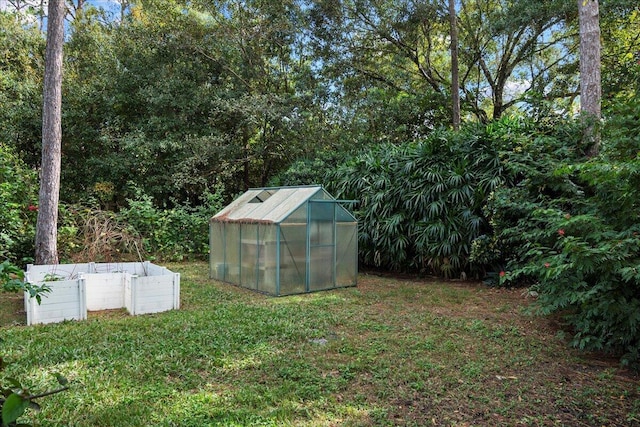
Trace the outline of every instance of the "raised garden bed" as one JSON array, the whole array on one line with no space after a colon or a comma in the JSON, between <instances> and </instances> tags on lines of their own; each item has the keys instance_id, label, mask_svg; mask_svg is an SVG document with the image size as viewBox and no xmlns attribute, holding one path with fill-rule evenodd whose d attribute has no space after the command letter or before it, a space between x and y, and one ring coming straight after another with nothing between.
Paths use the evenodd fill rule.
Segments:
<instances>
[{"instance_id":1,"label":"raised garden bed","mask_svg":"<svg viewBox=\"0 0 640 427\"><path fill-rule=\"evenodd\" d=\"M132 315L162 312L173 309L179 309L180 301L180 275L165 268L146 261L126 263L97 263L42 265L28 265L24 281L48 285L52 291L43 297L40 305L25 292L24 299L28 325L59 322L66 320L82 320L87 318L87 311L125 308Z\"/></svg>"}]
</instances>

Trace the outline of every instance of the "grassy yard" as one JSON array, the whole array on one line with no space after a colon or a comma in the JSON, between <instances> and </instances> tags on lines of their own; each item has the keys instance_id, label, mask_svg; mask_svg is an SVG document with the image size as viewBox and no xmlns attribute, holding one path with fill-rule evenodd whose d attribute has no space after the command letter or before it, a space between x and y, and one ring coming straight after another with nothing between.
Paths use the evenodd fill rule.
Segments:
<instances>
[{"instance_id":1,"label":"grassy yard","mask_svg":"<svg viewBox=\"0 0 640 427\"><path fill-rule=\"evenodd\" d=\"M528 316L524 310L529 301L520 290L493 289L470 283L445 283L362 275L356 288L283 298L268 297L208 280L206 263L169 265L182 275L182 310L131 318L121 311L90 314L88 321L32 327L16 326L15 319L22 300L0 295L2 351L11 363L4 374L23 379L40 392L55 384L52 372L60 372L71 380L72 390L42 399L42 411L29 414L38 426L432 426L640 426L640 390L637 376L619 369L616 361L570 350L553 320Z\"/></svg>"}]
</instances>

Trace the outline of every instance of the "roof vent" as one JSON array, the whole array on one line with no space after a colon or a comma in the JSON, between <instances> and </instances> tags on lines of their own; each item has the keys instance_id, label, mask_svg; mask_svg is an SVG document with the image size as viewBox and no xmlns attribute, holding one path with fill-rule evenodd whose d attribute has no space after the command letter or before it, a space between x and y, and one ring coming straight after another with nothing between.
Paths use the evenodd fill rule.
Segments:
<instances>
[{"instance_id":1,"label":"roof vent","mask_svg":"<svg viewBox=\"0 0 640 427\"><path fill-rule=\"evenodd\" d=\"M263 190L257 195L252 199L248 202L251 203L261 203L265 201L275 193L275 190Z\"/></svg>"}]
</instances>

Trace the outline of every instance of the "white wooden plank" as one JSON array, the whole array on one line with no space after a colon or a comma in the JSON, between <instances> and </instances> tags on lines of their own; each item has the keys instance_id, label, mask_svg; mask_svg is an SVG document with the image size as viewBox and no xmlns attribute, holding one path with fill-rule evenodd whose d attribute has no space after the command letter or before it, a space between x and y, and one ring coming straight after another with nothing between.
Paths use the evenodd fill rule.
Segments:
<instances>
[{"instance_id":1,"label":"white wooden plank","mask_svg":"<svg viewBox=\"0 0 640 427\"><path fill-rule=\"evenodd\" d=\"M53 291L41 299L43 305L39 305L25 293L24 301L28 324L43 323L51 323L68 319L82 320L86 318L87 309L94 310L125 308L132 314L154 313L179 308L180 298L179 274L173 273L165 267L154 265L147 261L143 263L94 263L53 266L30 266L30 274L61 274L65 271L78 279L47 282Z\"/></svg>"},{"instance_id":2,"label":"white wooden plank","mask_svg":"<svg viewBox=\"0 0 640 427\"><path fill-rule=\"evenodd\" d=\"M88 310L101 310L122 308L124 305L124 294L123 273L98 273L96 274L87 274L83 276L86 282L86 305Z\"/></svg>"}]
</instances>

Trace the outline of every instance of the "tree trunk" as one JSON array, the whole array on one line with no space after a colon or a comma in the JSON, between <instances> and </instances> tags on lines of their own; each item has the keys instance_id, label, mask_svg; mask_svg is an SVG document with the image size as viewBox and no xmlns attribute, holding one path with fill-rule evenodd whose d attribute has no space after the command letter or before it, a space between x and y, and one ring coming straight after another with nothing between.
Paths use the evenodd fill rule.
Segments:
<instances>
[{"instance_id":1,"label":"tree trunk","mask_svg":"<svg viewBox=\"0 0 640 427\"><path fill-rule=\"evenodd\" d=\"M492 119L496 120L500 119L505 110L504 105L504 88L505 84L500 81L498 81L496 85L494 85L495 89L493 95L493 110Z\"/></svg>"},{"instance_id":2,"label":"tree trunk","mask_svg":"<svg viewBox=\"0 0 640 427\"><path fill-rule=\"evenodd\" d=\"M251 148L249 141L250 139L250 133L246 124L243 128L243 135L242 139L244 150L243 175L243 182L244 186L243 189L244 191L248 190L251 186L250 174Z\"/></svg>"},{"instance_id":3,"label":"tree trunk","mask_svg":"<svg viewBox=\"0 0 640 427\"><path fill-rule=\"evenodd\" d=\"M120 0L120 23L121 25L124 21L125 17L125 13L126 9L129 5L129 1L125 0Z\"/></svg>"},{"instance_id":4,"label":"tree trunk","mask_svg":"<svg viewBox=\"0 0 640 427\"><path fill-rule=\"evenodd\" d=\"M460 117L460 105L459 82L458 48L458 40L457 17L455 9L455 0L449 0L450 35L451 43L450 47L451 55L451 83L452 105L452 119L453 129L457 131L459 129L461 120Z\"/></svg>"},{"instance_id":5,"label":"tree trunk","mask_svg":"<svg viewBox=\"0 0 640 427\"><path fill-rule=\"evenodd\" d=\"M580 55L580 99L581 111L588 124L585 133L586 142L590 143L590 148L587 154L591 157L598 154L600 140L596 124L601 119L601 49L599 19L599 7L598 0L577 0L579 13Z\"/></svg>"},{"instance_id":6,"label":"tree trunk","mask_svg":"<svg viewBox=\"0 0 640 427\"><path fill-rule=\"evenodd\" d=\"M74 20L77 18L79 11L80 13L82 12L84 8L85 0L70 0L69 2L71 15Z\"/></svg>"},{"instance_id":7,"label":"tree trunk","mask_svg":"<svg viewBox=\"0 0 640 427\"><path fill-rule=\"evenodd\" d=\"M57 226L61 163L61 139L62 135L61 118L61 100L63 48L64 30L65 2L61 0L49 1L47 23L47 38L43 95L42 155L39 197L39 206L36 230L35 259L36 264L58 264L57 241Z\"/></svg>"},{"instance_id":8,"label":"tree trunk","mask_svg":"<svg viewBox=\"0 0 640 427\"><path fill-rule=\"evenodd\" d=\"M43 30L45 13L44 10L44 6L45 8L44 1L46 0L40 0L39 11L38 10L39 18L39 29L41 33Z\"/></svg>"}]
</instances>

